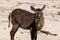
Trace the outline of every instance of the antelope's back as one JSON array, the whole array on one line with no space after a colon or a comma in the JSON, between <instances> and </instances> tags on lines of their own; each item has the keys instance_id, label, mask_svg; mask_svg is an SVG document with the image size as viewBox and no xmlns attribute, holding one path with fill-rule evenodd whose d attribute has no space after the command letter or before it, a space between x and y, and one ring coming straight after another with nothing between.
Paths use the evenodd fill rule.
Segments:
<instances>
[{"instance_id":1,"label":"antelope's back","mask_svg":"<svg viewBox=\"0 0 60 40\"><path fill-rule=\"evenodd\" d=\"M15 9L15 10L11 12L13 13L11 13L14 17L17 22L21 25L21 27L26 29L27 28L28 28L33 21L35 17L35 14L32 13L21 9Z\"/></svg>"}]
</instances>

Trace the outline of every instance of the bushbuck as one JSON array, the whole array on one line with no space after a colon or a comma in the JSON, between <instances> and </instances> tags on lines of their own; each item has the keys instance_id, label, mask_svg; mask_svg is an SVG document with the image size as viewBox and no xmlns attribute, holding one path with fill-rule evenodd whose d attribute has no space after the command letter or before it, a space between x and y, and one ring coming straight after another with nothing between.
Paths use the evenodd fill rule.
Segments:
<instances>
[{"instance_id":1,"label":"bushbuck","mask_svg":"<svg viewBox=\"0 0 60 40\"><path fill-rule=\"evenodd\" d=\"M31 10L32 10L36 13L32 13L22 9L16 9L12 11L9 15L9 28L10 26L10 20L11 22L13 27L12 28L10 32L11 40L14 40L14 36L18 29L20 27L24 29L30 30L31 36L31 40L37 40L37 31L39 30L43 33L47 34L47 32L43 31L41 31L42 27L43 27L44 23L43 11L45 8L45 4L41 9L39 8L36 9L32 6L30 6Z\"/></svg>"}]
</instances>

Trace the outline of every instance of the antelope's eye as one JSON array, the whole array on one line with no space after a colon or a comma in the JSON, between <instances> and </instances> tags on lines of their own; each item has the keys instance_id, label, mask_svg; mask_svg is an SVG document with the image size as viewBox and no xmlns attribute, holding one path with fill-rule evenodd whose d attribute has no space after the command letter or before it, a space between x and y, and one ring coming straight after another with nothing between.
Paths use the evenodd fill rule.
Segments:
<instances>
[{"instance_id":1,"label":"antelope's eye","mask_svg":"<svg viewBox=\"0 0 60 40\"><path fill-rule=\"evenodd\" d=\"M37 17L37 14L36 15Z\"/></svg>"}]
</instances>

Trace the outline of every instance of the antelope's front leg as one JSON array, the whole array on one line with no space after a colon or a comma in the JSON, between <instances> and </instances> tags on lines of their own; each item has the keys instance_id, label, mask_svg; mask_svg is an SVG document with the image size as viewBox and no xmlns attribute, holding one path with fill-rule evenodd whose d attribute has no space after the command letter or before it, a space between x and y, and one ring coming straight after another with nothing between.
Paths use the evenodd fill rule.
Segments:
<instances>
[{"instance_id":1,"label":"antelope's front leg","mask_svg":"<svg viewBox=\"0 0 60 40\"><path fill-rule=\"evenodd\" d=\"M30 31L31 35L31 40L37 40L37 31L36 30L32 30Z\"/></svg>"}]
</instances>

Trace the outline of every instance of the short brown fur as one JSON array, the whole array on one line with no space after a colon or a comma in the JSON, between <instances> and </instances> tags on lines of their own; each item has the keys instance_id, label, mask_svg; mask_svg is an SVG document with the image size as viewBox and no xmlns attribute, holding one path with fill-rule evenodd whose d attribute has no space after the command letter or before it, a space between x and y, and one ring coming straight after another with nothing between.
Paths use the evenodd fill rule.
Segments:
<instances>
[{"instance_id":1,"label":"short brown fur","mask_svg":"<svg viewBox=\"0 0 60 40\"><path fill-rule=\"evenodd\" d=\"M37 40L37 30L41 30L44 24L44 20L43 13L42 12L45 7L45 4L42 9L36 9L32 6L31 5L31 10L32 10L36 13L34 14L25 10L20 9L16 9L12 11L13 12L9 14L9 28L10 26L10 18L11 20L12 26L13 26L11 31L10 32L11 40L14 40L14 36L18 29L20 27L24 29L32 30L31 31L31 40Z\"/></svg>"}]
</instances>

